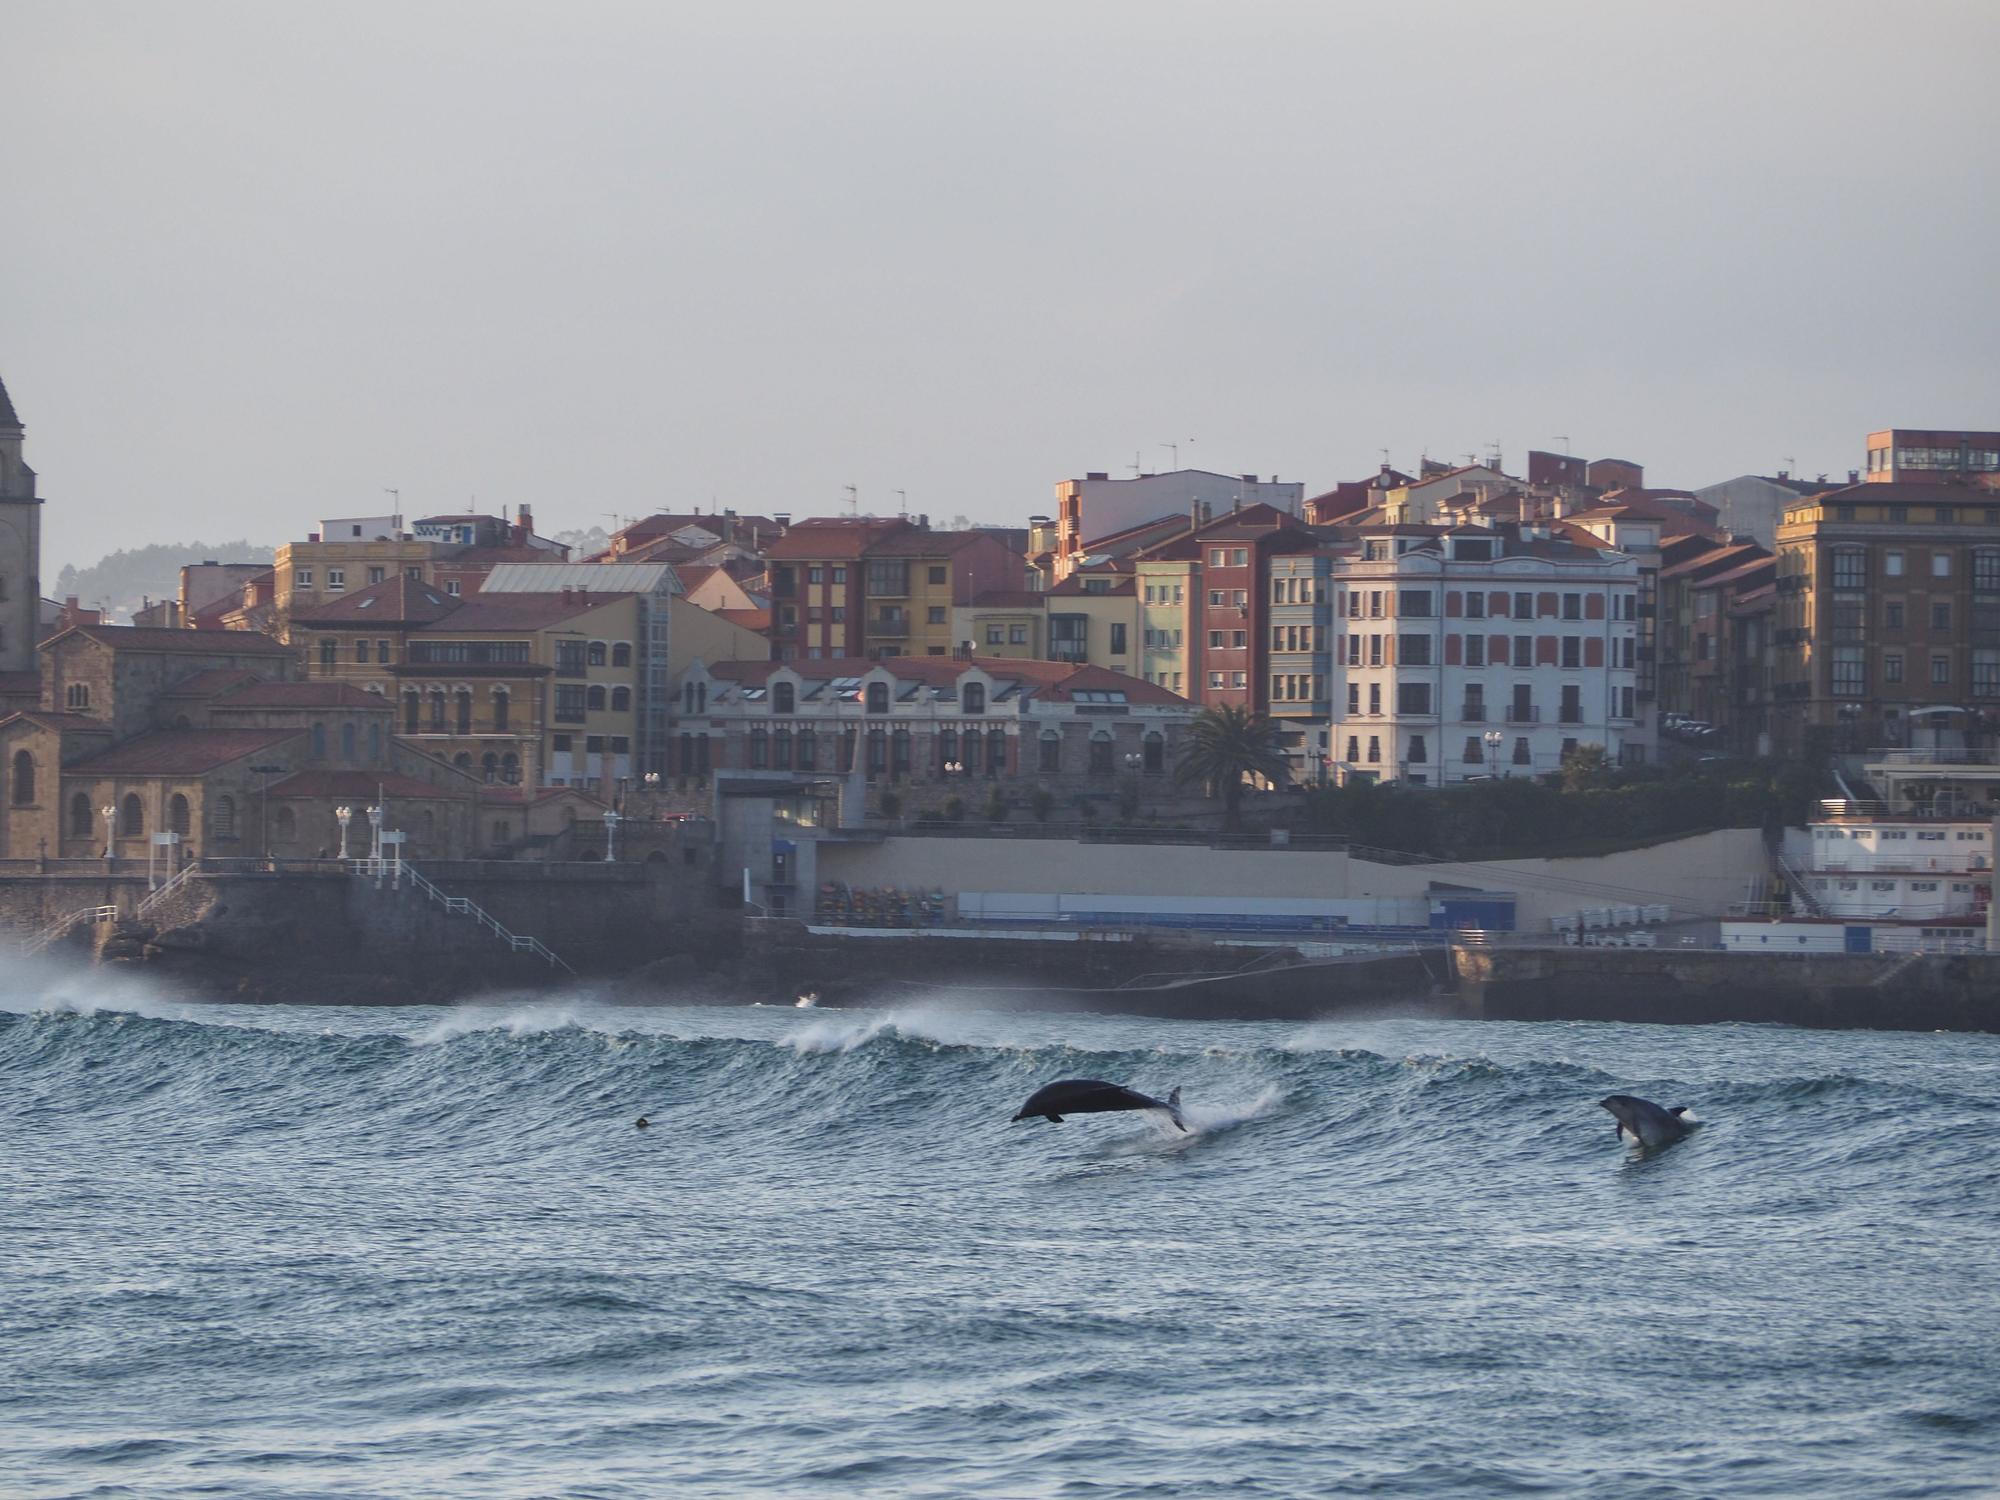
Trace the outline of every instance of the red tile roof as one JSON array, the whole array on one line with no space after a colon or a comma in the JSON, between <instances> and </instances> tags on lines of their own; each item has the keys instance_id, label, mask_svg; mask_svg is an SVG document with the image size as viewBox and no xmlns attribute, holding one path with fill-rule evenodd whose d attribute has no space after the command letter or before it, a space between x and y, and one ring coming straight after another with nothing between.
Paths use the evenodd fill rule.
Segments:
<instances>
[{"instance_id":1,"label":"red tile roof","mask_svg":"<svg viewBox=\"0 0 2000 1500\"><path fill-rule=\"evenodd\" d=\"M285 798L351 799L358 803L373 803L378 790L390 798L415 799L457 799L469 795L474 789L468 777L466 786L439 787L400 773L353 770L317 769L302 771L272 784L269 790L271 796Z\"/></svg>"},{"instance_id":2,"label":"red tile roof","mask_svg":"<svg viewBox=\"0 0 2000 1500\"><path fill-rule=\"evenodd\" d=\"M481 803L515 805L544 802L568 796L601 806L607 804L576 787L550 787L532 788L525 785L489 785L480 787Z\"/></svg>"},{"instance_id":3,"label":"red tile roof","mask_svg":"<svg viewBox=\"0 0 2000 1500\"><path fill-rule=\"evenodd\" d=\"M866 550L866 556L901 557L928 557L949 555L978 544L988 544L1006 551L1005 544L977 530L955 531L933 531L912 527L871 543Z\"/></svg>"},{"instance_id":4,"label":"red tile roof","mask_svg":"<svg viewBox=\"0 0 2000 1500\"><path fill-rule=\"evenodd\" d=\"M6 698L26 696L39 697L41 685L41 677L38 671L0 673L0 698Z\"/></svg>"},{"instance_id":5,"label":"red tile roof","mask_svg":"<svg viewBox=\"0 0 2000 1500\"><path fill-rule=\"evenodd\" d=\"M1088 574L1073 574L1068 578L1046 590L1048 596L1073 597L1131 597L1136 592L1136 581L1130 577L1117 579L1107 588L1094 590L1085 586L1086 579L1092 576Z\"/></svg>"},{"instance_id":6,"label":"red tile roof","mask_svg":"<svg viewBox=\"0 0 2000 1500\"><path fill-rule=\"evenodd\" d=\"M400 575L337 599L300 606L294 610L293 619L296 624L311 626L371 626L429 623L450 614L461 603L440 588Z\"/></svg>"},{"instance_id":7,"label":"red tile roof","mask_svg":"<svg viewBox=\"0 0 2000 1500\"><path fill-rule=\"evenodd\" d=\"M218 632L94 624L82 624L62 632L51 640L62 640L75 633L117 649L137 652L228 656L235 655L292 656L292 648L279 641L253 632L231 631Z\"/></svg>"},{"instance_id":8,"label":"red tile roof","mask_svg":"<svg viewBox=\"0 0 2000 1500\"><path fill-rule=\"evenodd\" d=\"M85 774L199 775L303 736L304 731L297 728L274 729L216 729L160 730L143 734L64 769Z\"/></svg>"},{"instance_id":9,"label":"red tile roof","mask_svg":"<svg viewBox=\"0 0 2000 1500\"><path fill-rule=\"evenodd\" d=\"M713 610L716 616L748 630L761 632L769 628L774 617L770 609L740 609L730 608Z\"/></svg>"},{"instance_id":10,"label":"red tile roof","mask_svg":"<svg viewBox=\"0 0 2000 1500\"><path fill-rule=\"evenodd\" d=\"M111 733L111 726L107 722L84 715L28 709L16 711L0 719L0 728L17 720L25 720L43 727L65 732Z\"/></svg>"},{"instance_id":11,"label":"red tile roof","mask_svg":"<svg viewBox=\"0 0 2000 1500\"><path fill-rule=\"evenodd\" d=\"M174 683L163 696L176 697L209 698L253 682L265 681L258 673L246 668L218 668L199 671Z\"/></svg>"},{"instance_id":12,"label":"red tile roof","mask_svg":"<svg viewBox=\"0 0 2000 1500\"><path fill-rule=\"evenodd\" d=\"M845 560L858 559L871 544L910 527L910 523L899 519L865 518L812 518L798 523L765 549L765 558L778 561Z\"/></svg>"}]
</instances>

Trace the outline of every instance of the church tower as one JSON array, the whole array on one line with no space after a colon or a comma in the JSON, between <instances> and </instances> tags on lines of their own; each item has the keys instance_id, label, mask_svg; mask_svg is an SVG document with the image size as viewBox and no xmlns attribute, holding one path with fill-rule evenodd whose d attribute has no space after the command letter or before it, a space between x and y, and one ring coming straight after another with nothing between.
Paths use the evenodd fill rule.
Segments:
<instances>
[{"instance_id":1,"label":"church tower","mask_svg":"<svg viewBox=\"0 0 2000 1500\"><path fill-rule=\"evenodd\" d=\"M37 638L39 613L40 501L36 495L36 476L22 458L24 430L4 385L0 380L0 672L25 672L37 670Z\"/></svg>"}]
</instances>

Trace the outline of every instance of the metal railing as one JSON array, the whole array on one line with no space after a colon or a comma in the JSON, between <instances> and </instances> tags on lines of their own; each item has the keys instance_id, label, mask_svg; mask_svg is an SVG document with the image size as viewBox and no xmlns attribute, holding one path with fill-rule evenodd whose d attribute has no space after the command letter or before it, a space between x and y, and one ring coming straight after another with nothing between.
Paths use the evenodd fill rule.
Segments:
<instances>
[{"instance_id":1,"label":"metal railing","mask_svg":"<svg viewBox=\"0 0 2000 1500\"><path fill-rule=\"evenodd\" d=\"M22 941L19 950L23 956L31 956L41 953L79 926L100 924L115 921L119 915L119 909L114 905L101 905L79 909L64 915Z\"/></svg>"},{"instance_id":2,"label":"metal railing","mask_svg":"<svg viewBox=\"0 0 2000 1500\"><path fill-rule=\"evenodd\" d=\"M187 883L192 876L198 872L198 862L190 861L175 872L165 881L147 894L137 905L135 915L142 917L146 916L165 900L168 895Z\"/></svg>"},{"instance_id":3,"label":"metal railing","mask_svg":"<svg viewBox=\"0 0 2000 1500\"><path fill-rule=\"evenodd\" d=\"M1917 749L1879 749L1862 752L1866 763L1898 766L1923 765L1954 766L1958 765L1979 766L2000 765L2000 749L1974 749L1921 748Z\"/></svg>"},{"instance_id":4,"label":"metal railing","mask_svg":"<svg viewBox=\"0 0 2000 1500\"><path fill-rule=\"evenodd\" d=\"M536 937L514 933L468 898L449 895L423 876L409 862L372 857L350 860L353 873L362 878L374 878L379 886L385 875L391 880L391 889L400 889L405 881L415 893L442 906L447 915L464 915L472 917L478 926L491 932L514 952L527 953L573 975L577 971Z\"/></svg>"},{"instance_id":5,"label":"metal railing","mask_svg":"<svg viewBox=\"0 0 2000 1500\"><path fill-rule=\"evenodd\" d=\"M1823 905L1813 893L1807 880L1780 854L1774 856L1775 863L1786 888L1799 908L1807 915L1816 916L1825 915Z\"/></svg>"}]
</instances>

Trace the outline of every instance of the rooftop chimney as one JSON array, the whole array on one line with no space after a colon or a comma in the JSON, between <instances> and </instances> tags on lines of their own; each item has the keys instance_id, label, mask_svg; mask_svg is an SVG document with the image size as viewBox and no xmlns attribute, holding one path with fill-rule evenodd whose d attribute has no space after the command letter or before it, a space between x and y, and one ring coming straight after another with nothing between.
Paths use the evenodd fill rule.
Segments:
<instances>
[{"instance_id":1,"label":"rooftop chimney","mask_svg":"<svg viewBox=\"0 0 2000 1500\"><path fill-rule=\"evenodd\" d=\"M1848 485L1854 485L1860 483L1860 470L1851 468L1848 472Z\"/></svg>"},{"instance_id":2,"label":"rooftop chimney","mask_svg":"<svg viewBox=\"0 0 2000 1500\"><path fill-rule=\"evenodd\" d=\"M1085 477L1087 481L1103 481L1108 480L1108 472L1087 472Z\"/></svg>"}]
</instances>

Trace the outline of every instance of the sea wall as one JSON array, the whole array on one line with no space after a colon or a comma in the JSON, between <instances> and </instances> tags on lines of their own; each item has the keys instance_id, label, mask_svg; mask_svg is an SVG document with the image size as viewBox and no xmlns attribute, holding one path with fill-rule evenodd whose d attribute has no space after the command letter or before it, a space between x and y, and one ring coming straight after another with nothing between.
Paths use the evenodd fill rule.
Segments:
<instances>
[{"instance_id":1,"label":"sea wall","mask_svg":"<svg viewBox=\"0 0 2000 1500\"><path fill-rule=\"evenodd\" d=\"M1740 1022L1879 1029L2000 1031L2000 954L1944 955L1747 954L1709 950L1455 949L1451 956L1466 1014L1505 1020L1594 1020L1654 1023Z\"/></svg>"}]
</instances>

